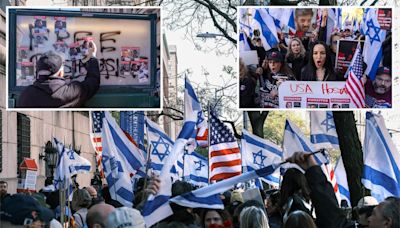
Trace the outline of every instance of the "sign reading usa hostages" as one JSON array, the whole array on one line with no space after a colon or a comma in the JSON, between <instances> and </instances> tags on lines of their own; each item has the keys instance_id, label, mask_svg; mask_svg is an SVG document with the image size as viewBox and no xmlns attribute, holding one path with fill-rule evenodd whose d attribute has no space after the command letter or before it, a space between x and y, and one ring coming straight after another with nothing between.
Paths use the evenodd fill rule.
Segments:
<instances>
[{"instance_id":1,"label":"sign reading usa hostages","mask_svg":"<svg viewBox=\"0 0 400 228\"><path fill-rule=\"evenodd\" d=\"M355 108L351 101L350 97L345 86L345 82L313 82L307 81L286 81L280 85L279 90L279 108L332 108L336 109L343 108Z\"/></svg>"}]
</instances>

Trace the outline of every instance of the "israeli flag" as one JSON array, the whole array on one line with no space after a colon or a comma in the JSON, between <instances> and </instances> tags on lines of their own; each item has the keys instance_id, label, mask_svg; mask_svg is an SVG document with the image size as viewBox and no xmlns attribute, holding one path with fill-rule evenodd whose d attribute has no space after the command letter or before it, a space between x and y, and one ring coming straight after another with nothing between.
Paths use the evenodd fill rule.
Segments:
<instances>
[{"instance_id":1,"label":"israeli flag","mask_svg":"<svg viewBox=\"0 0 400 228\"><path fill-rule=\"evenodd\" d=\"M316 151L316 149L312 143L310 141L301 131L295 124L288 119L286 121L284 134L283 151L283 158L285 159L291 156L296 152L302 151L304 152L311 153L315 151ZM314 157L315 158L317 163L320 165L324 164L328 162L327 158L322 154L321 153L317 153ZM297 165L292 164L295 166Z\"/></svg>"},{"instance_id":2,"label":"israeli flag","mask_svg":"<svg viewBox=\"0 0 400 228\"><path fill-rule=\"evenodd\" d=\"M337 20L336 9L330 8L328 10L327 25L326 23L327 29L326 38L325 38L327 46L331 44L331 35L333 34L337 27Z\"/></svg>"},{"instance_id":3,"label":"israeli flag","mask_svg":"<svg viewBox=\"0 0 400 228\"><path fill-rule=\"evenodd\" d=\"M149 227L173 214L172 210L169 204L169 200L172 194L171 192L172 184L172 174L169 172L179 157L183 156L183 152L186 145L189 139L193 136L193 132L196 126L196 122L190 121L186 121L176 141L175 142L170 154L166 159L162 168L160 178L161 181L159 191L156 196L150 195L147 200L142 211L143 216L147 227Z\"/></svg>"},{"instance_id":4,"label":"israeli flag","mask_svg":"<svg viewBox=\"0 0 400 228\"><path fill-rule=\"evenodd\" d=\"M340 157L337 162L334 172L335 173L336 181L340 195L341 200L343 200L343 199L347 201L348 205L351 205L349 188L348 185L347 176L343 162L343 161L342 157Z\"/></svg>"},{"instance_id":5,"label":"israeli flag","mask_svg":"<svg viewBox=\"0 0 400 228\"><path fill-rule=\"evenodd\" d=\"M251 51L250 45L249 44L244 34L242 33L244 32L240 32L239 37L239 50L242 51Z\"/></svg>"},{"instance_id":6,"label":"israeli flag","mask_svg":"<svg viewBox=\"0 0 400 228\"><path fill-rule=\"evenodd\" d=\"M148 145L150 145L150 151L148 151L150 158L150 167L156 174L160 174L160 172L167 158L171 152L173 147L174 143L170 138L158 125L146 117L145 121L147 129L148 139Z\"/></svg>"},{"instance_id":7,"label":"israeli flag","mask_svg":"<svg viewBox=\"0 0 400 228\"><path fill-rule=\"evenodd\" d=\"M148 143L150 146L149 156L150 162L150 169L156 174L160 175L163 166L173 147L174 143L166 133L155 123L146 117L145 121L147 129L148 139ZM173 181L180 179L183 173L183 159L184 158L180 157L173 166L170 171L173 175Z\"/></svg>"},{"instance_id":8,"label":"israeli flag","mask_svg":"<svg viewBox=\"0 0 400 228\"><path fill-rule=\"evenodd\" d=\"M185 154L184 157L184 179L189 182L196 186L198 186L202 187L208 185L208 160L203 156L193 151L193 152Z\"/></svg>"},{"instance_id":9,"label":"israeli flag","mask_svg":"<svg viewBox=\"0 0 400 228\"><path fill-rule=\"evenodd\" d=\"M184 98L185 108L184 117L185 121L192 121L196 123L196 128L194 131L194 135L198 145L202 147L208 147L208 124L206 119L202 110L201 104L198 99L194 90L189 80L185 76L185 91Z\"/></svg>"},{"instance_id":10,"label":"israeli flag","mask_svg":"<svg viewBox=\"0 0 400 228\"><path fill-rule=\"evenodd\" d=\"M296 31L295 22L294 9L290 8L268 8L270 9L265 9L268 11L269 15L273 17L275 22L275 24L279 29L283 30L287 27L291 32L295 32Z\"/></svg>"},{"instance_id":11,"label":"israeli flag","mask_svg":"<svg viewBox=\"0 0 400 228\"><path fill-rule=\"evenodd\" d=\"M63 143L59 142L56 138L53 138L53 142L57 149L58 153L58 159L56 168L54 172L54 185L55 189L62 189L69 188L68 197L71 201L72 199L73 188L72 184L71 177L79 173L89 173L91 167L91 163L86 159L80 156L73 150L65 147Z\"/></svg>"},{"instance_id":12,"label":"israeli flag","mask_svg":"<svg viewBox=\"0 0 400 228\"><path fill-rule=\"evenodd\" d=\"M140 168L141 169L145 164L145 159L142 152L128 139L109 112L103 112L103 132L102 130L103 147L102 162L105 176L112 199L116 200L125 206L132 207L134 198L133 189L133 178Z\"/></svg>"},{"instance_id":13,"label":"israeli flag","mask_svg":"<svg viewBox=\"0 0 400 228\"><path fill-rule=\"evenodd\" d=\"M362 178L362 182L366 188L371 189L371 195L376 198L380 202L390 196L400 197L400 155L395 146L391 138L385 125L383 117L381 115L368 112L366 114L366 124L364 146L364 173Z\"/></svg>"},{"instance_id":14,"label":"israeli flag","mask_svg":"<svg viewBox=\"0 0 400 228\"><path fill-rule=\"evenodd\" d=\"M241 142L242 146L242 162L244 171L250 171L259 169L282 160L282 151L280 147L269 141L265 139L259 137L250 133L246 129L242 129L242 138ZM278 170L272 174L268 176L262 178L262 180L275 187L279 187L279 182L280 174Z\"/></svg>"},{"instance_id":15,"label":"israeli flag","mask_svg":"<svg viewBox=\"0 0 400 228\"><path fill-rule=\"evenodd\" d=\"M339 149L339 143L335 125L333 117L333 111L315 111L310 113L310 124L311 134L310 132L311 141L316 149L329 148Z\"/></svg>"},{"instance_id":16,"label":"israeli flag","mask_svg":"<svg viewBox=\"0 0 400 228\"><path fill-rule=\"evenodd\" d=\"M242 174L237 176L232 177L202 188L174 197L170 201L182 206L192 208L202 208L219 209L223 209L224 207L223 203L219 195L220 194L230 189L231 189L239 183L242 183L258 178L271 175L276 169L279 165L279 163L275 163L266 167L248 172Z\"/></svg>"},{"instance_id":17,"label":"israeli flag","mask_svg":"<svg viewBox=\"0 0 400 228\"><path fill-rule=\"evenodd\" d=\"M382 58L382 44L385 39L386 35L386 30L381 29L377 18L378 8L370 8L367 13L364 21L363 30L365 34L365 41L363 49L363 56L364 62L368 65L364 73L368 75L372 81L375 79L376 73Z\"/></svg>"},{"instance_id":18,"label":"israeli flag","mask_svg":"<svg viewBox=\"0 0 400 228\"><path fill-rule=\"evenodd\" d=\"M274 20L271 15L270 15L266 9L256 9L254 13L254 19L253 17L252 27L254 31L256 29L260 31L260 37L263 44L265 50L268 50L279 44L279 38L278 38L276 26Z\"/></svg>"},{"instance_id":19,"label":"israeli flag","mask_svg":"<svg viewBox=\"0 0 400 228\"><path fill-rule=\"evenodd\" d=\"M335 27L339 30L343 29L342 28L342 9L340 8L335 8L337 9L333 9L335 13Z\"/></svg>"}]
</instances>

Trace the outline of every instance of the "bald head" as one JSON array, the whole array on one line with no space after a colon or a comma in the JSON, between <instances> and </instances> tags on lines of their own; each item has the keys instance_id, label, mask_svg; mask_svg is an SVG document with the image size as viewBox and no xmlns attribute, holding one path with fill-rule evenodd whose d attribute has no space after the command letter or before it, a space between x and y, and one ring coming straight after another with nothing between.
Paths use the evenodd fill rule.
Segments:
<instances>
[{"instance_id":1,"label":"bald head","mask_svg":"<svg viewBox=\"0 0 400 228\"><path fill-rule=\"evenodd\" d=\"M89 228L105 228L106 226L106 222L109 214L115 210L113 206L103 203L99 204L97 204L91 207L88 212L87 215L86 222Z\"/></svg>"},{"instance_id":2,"label":"bald head","mask_svg":"<svg viewBox=\"0 0 400 228\"><path fill-rule=\"evenodd\" d=\"M85 188L89 193L90 194L92 198L97 198L97 192L95 188L91 186L89 186Z\"/></svg>"}]
</instances>

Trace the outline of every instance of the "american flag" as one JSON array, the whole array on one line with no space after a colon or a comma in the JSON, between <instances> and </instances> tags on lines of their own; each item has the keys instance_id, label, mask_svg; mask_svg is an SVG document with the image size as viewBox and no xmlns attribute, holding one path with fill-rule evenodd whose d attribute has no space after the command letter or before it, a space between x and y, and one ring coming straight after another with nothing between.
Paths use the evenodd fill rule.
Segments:
<instances>
[{"instance_id":1,"label":"american flag","mask_svg":"<svg viewBox=\"0 0 400 228\"><path fill-rule=\"evenodd\" d=\"M363 70L363 60L360 48L360 44L359 44L355 52L355 53L348 70L346 74L348 75L345 86L352 101L354 105L358 108L364 108L365 106L365 95L364 86L362 82Z\"/></svg>"},{"instance_id":2,"label":"american flag","mask_svg":"<svg viewBox=\"0 0 400 228\"><path fill-rule=\"evenodd\" d=\"M102 164L102 130L103 122L102 120L103 112L97 111L93 111L95 112L91 112L91 126L92 128L90 133L91 141L96 153L96 159L97 167L99 171L102 178L104 177L104 174Z\"/></svg>"},{"instance_id":3,"label":"american flag","mask_svg":"<svg viewBox=\"0 0 400 228\"><path fill-rule=\"evenodd\" d=\"M227 126L220 120L218 118L214 112L210 112L210 135L209 158L209 163L210 173L209 177L210 181L216 181L226 179L241 174L241 156L238 144L233 134Z\"/></svg>"}]
</instances>

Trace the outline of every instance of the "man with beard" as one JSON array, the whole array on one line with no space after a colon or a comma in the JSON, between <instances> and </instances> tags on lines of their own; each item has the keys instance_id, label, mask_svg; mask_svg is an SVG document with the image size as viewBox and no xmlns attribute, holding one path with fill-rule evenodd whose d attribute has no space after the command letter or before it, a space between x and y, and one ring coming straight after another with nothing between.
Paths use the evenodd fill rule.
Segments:
<instances>
[{"instance_id":1,"label":"man with beard","mask_svg":"<svg viewBox=\"0 0 400 228\"><path fill-rule=\"evenodd\" d=\"M388 67L380 67L377 71L376 78L372 81L368 79L365 85L366 99L366 106L369 108L392 108L392 97L391 86L392 82L391 71Z\"/></svg>"}]
</instances>

